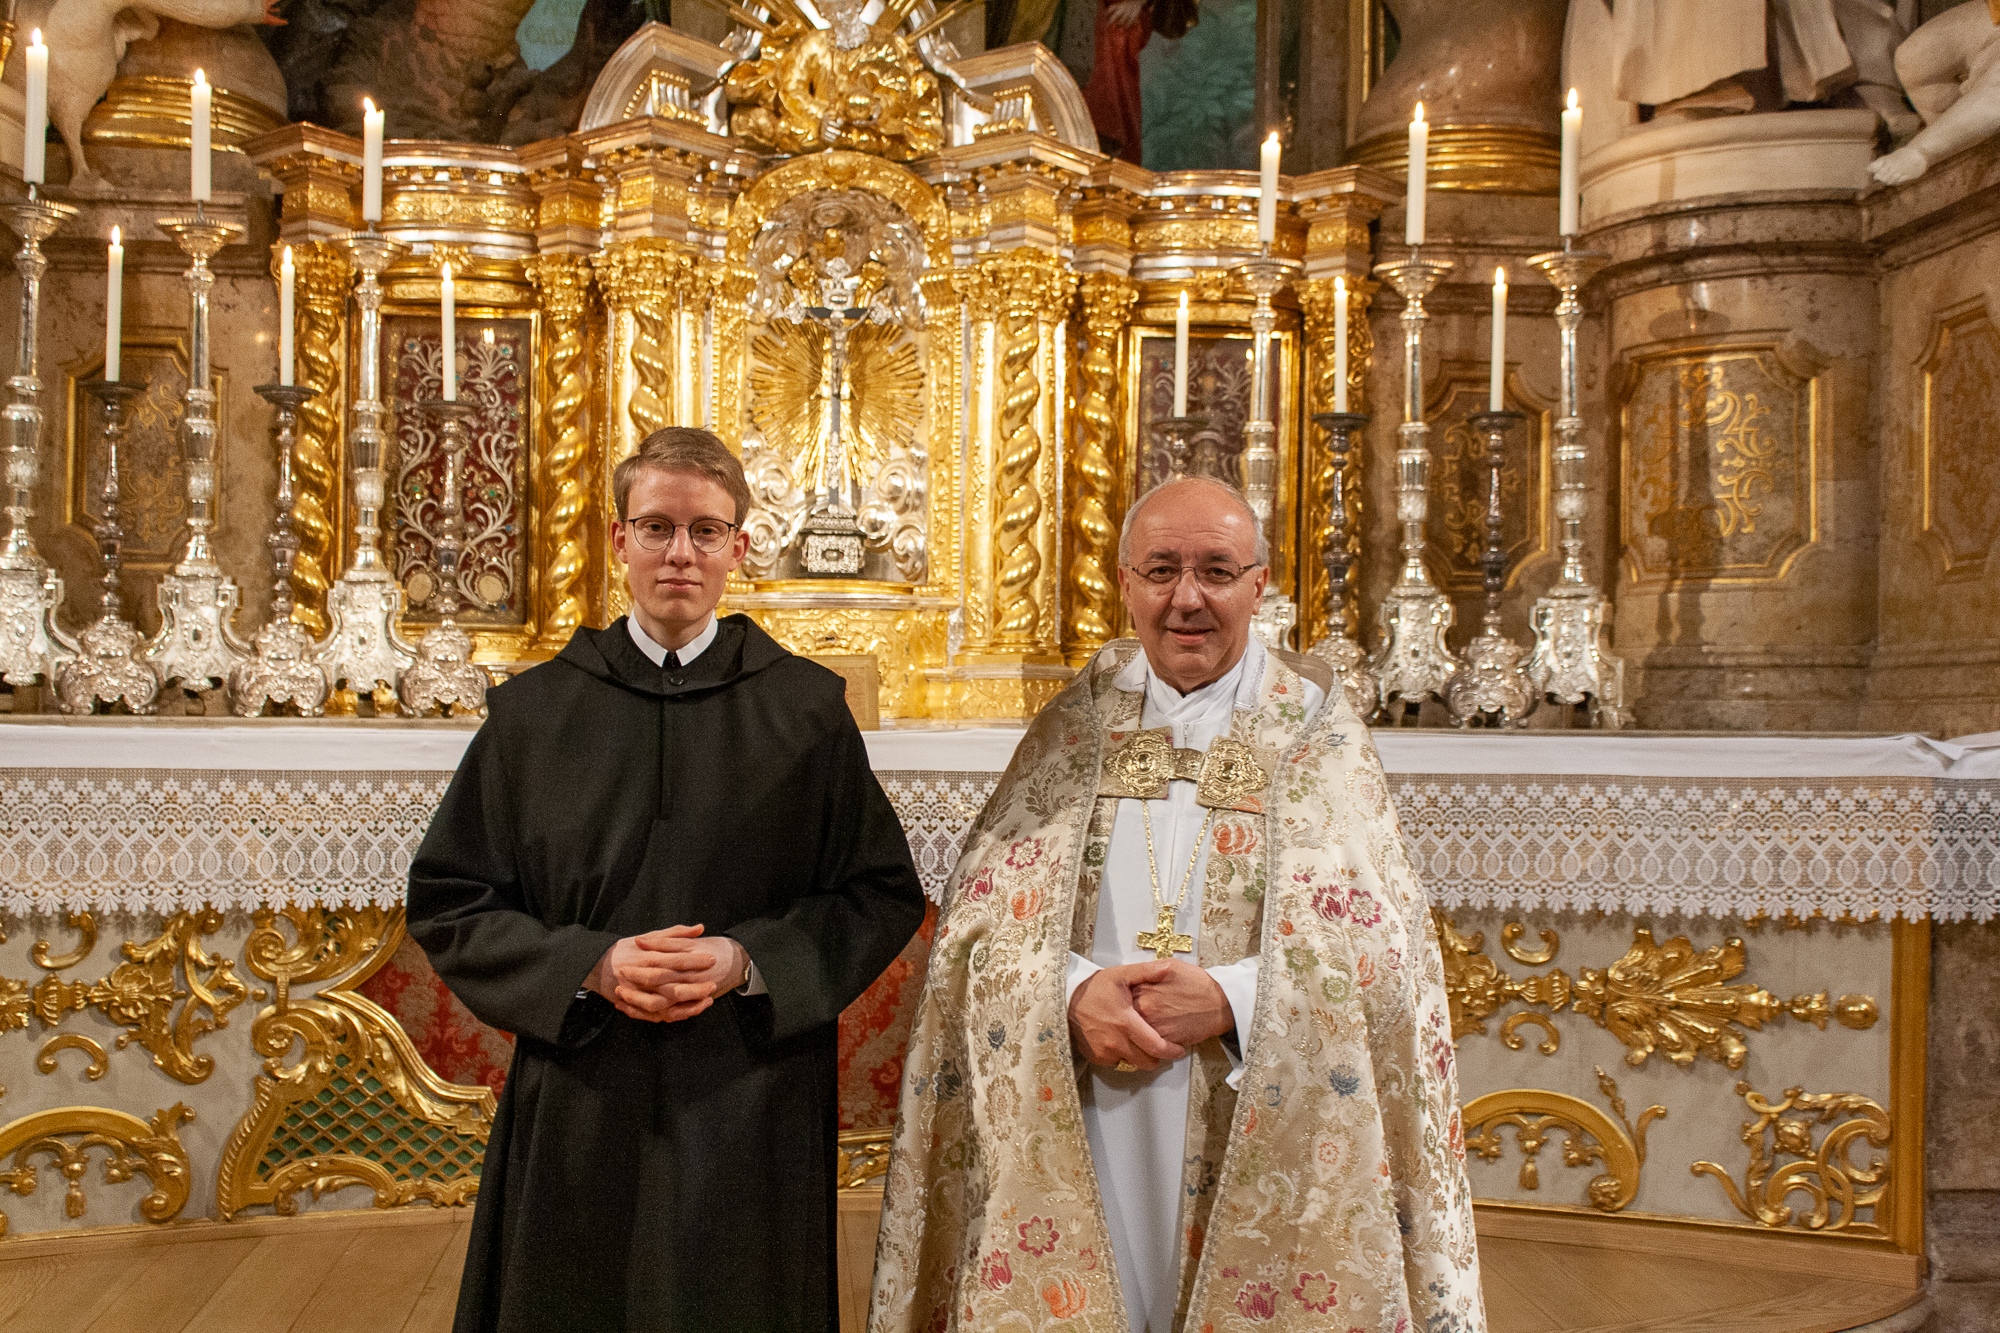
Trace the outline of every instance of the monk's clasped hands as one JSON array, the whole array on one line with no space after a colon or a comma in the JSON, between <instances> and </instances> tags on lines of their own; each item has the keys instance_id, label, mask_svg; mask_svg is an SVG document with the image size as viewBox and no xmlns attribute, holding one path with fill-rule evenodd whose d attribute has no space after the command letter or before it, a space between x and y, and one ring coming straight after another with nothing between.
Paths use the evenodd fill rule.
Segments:
<instances>
[{"instance_id":1,"label":"monk's clasped hands","mask_svg":"<svg viewBox=\"0 0 2000 1333\"><path fill-rule=\"evenodd\" d=\"M607 951L584 985L607 998L623 1014L642 1021L673 1022L692 1018L712 1006L715 997L744 973L747 953L739 943L725 936L705 938L703 925L678 925L620 940Z\"/></svg>"}]
</instances>

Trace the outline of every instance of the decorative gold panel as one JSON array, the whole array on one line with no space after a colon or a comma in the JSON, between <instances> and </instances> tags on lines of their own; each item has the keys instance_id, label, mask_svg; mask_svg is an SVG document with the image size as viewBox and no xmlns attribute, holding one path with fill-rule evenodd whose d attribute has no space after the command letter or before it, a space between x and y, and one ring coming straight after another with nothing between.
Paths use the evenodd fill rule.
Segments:
<instances>
[{"instance_id":1,"label":"decorative gold panel","mask_svg":"<svg viewBox=\"0 0 2000 1333\"><path fill-rule=\"evenodd\" d=\"M1666 1107L1657 1104L1643 1109L1635 1126L1627 1117L1625 1103L1614 1081L1598 1066L1595 1071L1600 1089L1616 1117L1616 1121L1588 1103L1565 1094L1536 1089L1512 1089L1483 1095L1464 1105L1462 1116L1467 1151L1485 1160L1499 1160L1504 1150L1500 1127L1512 1125L1523 1158L1518 1179L1523 1190L1540 1189L1538 1158L1551 1130L1563 1131L1562 1163L1569 1167L1583 1167L1596 1160L1606 1169L1587 1183L1586 1196L1591 1206L1603 1212L1619 1212L1636 1197L1646 1153L1646 1133L1652 1121L1666 1115Z\"/></svg>"},{"instance_id":2,"label":"decorative gold panel","mask_svg":"<svg viewBox=\"0 0 2000 1333\"><path fill-rule=\"evenodd\" d=\"M1941 557L1946 577L1968 577L1982 570L1996 533L2000 533L2000 469L1996 469L1994 447L1996 430L2000 430L2000 337L1981 298L1937 320L1922 366L1923 394L1920 452L1922 509L1921 532Z\"/></svg>"},{"instance_id":3,"label":"decorative gold panel","mask_svg":"<svg viewBox=\"0 0 2000 1333\"><path fill-rule=\"evenodd\" d=\"M1819 418L1819 374L1773 343L1680 348L1640 356L1627 365L1618 411L1624 454L1624 544L1633 582L1659 588L1692 581L1752 582L1782 579L1796 553L1818 539L1817 484Z\"/></svg>"},{"instance_id":4,"label":"decorative gold panel","mask_svg":"<svg viewBox=\"0 0 2000 1333\"><path fill-rule=\"evenodd\" d=\"M114 1045L119 1050L135 1042L152 1054L154 1065L183 1084L203 1083L213 1072L214 1058L194 1051L197 1039L228 1025L227 1016L250 993L247 984L236 975L234 960L208 954L200 940L222 928L222 913L210 909L167 917L162 932L150 940L127 942L119 947L126 960L97 982L72 982L55 975L87 958L96 940L96 924L89 913L71 913L68 923L81 934L79 946L56 956L46 940L37 942L30 957L50 974L33 983L0 977L0 1030L25 1028L31 1015L46 1030L60 1026L70 1014L92 1010L123 1029ZM42 1073L54 1073L56 1052L80 1048L91 1056L91 1079L102 1077L108 1056L101 1045L88 1038L63 1033L45 1043L36 1063Z\"/></svg>"},{"instance_id":5,"label":"decorative gold panel","mask_svg":"<svg viewBox=\"0 0 2000 1333\"><path fill-rule=\"evenodd\" d=\"M1875 1155L1859 1164L1850 1155L1864 1143L1875 1149L1888 1148L1893 1135L1888 1112L1871 1099L1856 1093L1807 1093L1800 1087L1789 1087L1775 1103L1755 1092L1749 1082L1738 1082L1735 1089L1756 1118L1743 1126L1742 1138L1750 1153L1741 1189L1724 1166L1705 1160L1691 1164L1692 1173L1716 1177L1739 1212L1763 1226L1886 1238L1888 1231L1875 1220L1894 1177L1889 1160ZM1794 1192L1806 1195L1806 1207L1795 1210L1787 1200ZM1824 1137L1814 1143L1815 1127L1825 1127Z\"/></svg>"},{"instance_id":6,"label":"decorative gold panel","mask_svg":"<svg viewBox=\"0 0 2000 1333\"><path fill-rule=\"evenodd\" d=\"M255 912L245 958L253 973L274 982L273 1003L259 1013L251 1038L267 1069L254 1079L254 1106L230 1135L218 1171L218 1213L225 1221L248 1207L270 1203L280 1214L294 1213L299 1190L318 1194L354 1184L373 1188L377 1207L392 1207L422 1199L446 1206L466 1203L475 1195L496 1100L488 1087L450 1084L430 1071L393 1017L353 990L392 955L404 929L402 909L290 909ZM293 1000L291 987L306 980L332 983L308 999ZM283 1063L300 1046L298 1064Z\"/></svg>"},{"instance_id":7,"label":"decorative gold panel","mask_svg":"<svg viewBox=\"0 0 2000 1333\"><path fill-rule=\"evenodd\" d=\"M795 479L814 477L826 439L823 392L827 334L821 325L773 320L753 341L754 366L750 375L750 415L768 444L785 457ZM893 443L910 439L923 416L923 372L917 343L899 326L862 322L849 333L847 388L852 406L842 406L844 429L865 481L888 457Z\"/></svg>"},{"instance_id":8,"label":"decorative gold panel","mask_svg":"<svg viewBox=\"0 0 2000 1333\"><path fill-rule=\"evenodd\" d=\"M1683 1068L1700 1056L1739 1070L1747 1057L1746 1030L1756 1031L1786 1016L1824 1031L1829 1018L1851 1029L1867 1029L1878 1020L1878 1007L1871 997L1850 994L1830 1003L1827 991L1796 995L1787 1002L1750 983L1730 984L1746 967L1746 947L1738 937L1697 952L1685 936L1657 945L1649 928L1635 927L1632 948L1606 967L1582 967L1574 981L1560 968L1540 977L1517 978L1505 972L1484 952L1484 934L1462 935L1441 908L1433 912L1442 951L1454 1039L1486 1032L1486 1019L1513 1002L1584 1014L1627 1046L1626 1063L1638 1068L1657 1052ZM1551 960L1561 944L1554 931L1541 931L1545 949L1530 952L1519 947L1519 925L1510 922L1503 933L1508 954L1536 966ZM1525 1044L1516 1031L1527 1016L1517 1015L1502 1027L1503 1040L1514 1050ZM1551 1028L1543 1053L1552 1054L1560 1039Z\"/></svg>"},{"instance_id":9,"label":"decorative gold panel","mask_svg":"<svg viewBox=\"0 0 2000 1333\"><path fill-rule=\"evenodd\" d=\"M37 1156L51 1156L66 1185L65 1215L73 1220L87 1215L87 1200L83 1187L91 1148L107 1148L102 1177L106 1185L127 1182L136 1172L146 1175L153 1188L138 1206L141 1216L155 1224L170 1221L182 1212L190 1193L190 1159L177 1134L178 1125L195 1117L182 1102L170 1107L156 1111L150 1124L119 1111L90 1107L64 1107L34 1114L0 1126L0 1159L12 1154L13 1168L0 1171L0 1184L19 1197L33 1193L38 1184ZM0 1236L7 1234L7 1216L0 1212Z\"/></svg>"},{"instance_id":10,"label":"decorative gold panel","mask_svg":"<svg viewBox=\"0 0 2000 1333\"><path fill-rule=\"evenodd\" d=\"M1482 557L1488 485L1485 435L1474 428L1471 417L1486 410L1490 399L1486 363L1446 363L1442 380L1431 388L1426 407L1432 453L1430 501L1426 528L1435 577L1451 591L1476 592L1483 587ZM1518 577L1523 564L1549 550L1547 441L1549 421L1544 404L1526 400L1515 378L1510 375L1504 400L1508 408L1525 413L1526 419L1508 433L1502 470L1502 536L1509 564L1509 584Z\"/></svg>"},{"instance_id":11,"label":"decorative gold panel","mask_svg":"<svg viewBox=\"0 0 2000 1333\"><path fill-rule=\"evenodd\" d=\"M296 382L314 393L299 409L294 461L296 494L292 522L302 544L293 566L294 619L318 636L326 631L325 599L336 572L339 545L336 520L342 509L343 418L345 409L346 294L351 272L345 253L334 245L314 242L294 245L296 293L295 314ZM282 259L282 247L277 247L274 266Z\"/></svg>"},{"instance_id":12,"label":"decorative gold panel","mask_svg":"<svg viewBox=\"0 0 2000 1333\"><path fill-rule=\"evenodd\" d=\"M851 654L876 656L880 678L880 715L885 717L916 718L928 715L926 668L943 665L945 654L945 612L938 610L822 605L790 608L756 607L753 612L759 625L785 648L803 655ZM805 598L814 590L811 581L795 580L771 586ZM852 586L821 587L830 597L853 592Z\"/></svg>"}]
</instances>

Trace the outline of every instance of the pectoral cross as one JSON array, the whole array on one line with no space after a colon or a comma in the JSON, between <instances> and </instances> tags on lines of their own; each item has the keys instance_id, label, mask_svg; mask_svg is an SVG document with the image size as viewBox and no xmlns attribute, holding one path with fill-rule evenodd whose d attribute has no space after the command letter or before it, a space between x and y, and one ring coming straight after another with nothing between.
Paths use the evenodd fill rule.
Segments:
<instances>
[{"instance_id":1,"label":"pectoral cross","mask_svg":"<svg viewBox=\"0 0 2000 1333\"><path fill-rule=\"evenodd\" d=\"M1156 959L1166 959L1176 952L1192 952L1193 940L1190 935L1178 934L1174 932L1176 907L1161 907L1156 930L1149 932L1138 932L1137 943L1142 948L1155 950Z\"/></svg>"}]
</instances>

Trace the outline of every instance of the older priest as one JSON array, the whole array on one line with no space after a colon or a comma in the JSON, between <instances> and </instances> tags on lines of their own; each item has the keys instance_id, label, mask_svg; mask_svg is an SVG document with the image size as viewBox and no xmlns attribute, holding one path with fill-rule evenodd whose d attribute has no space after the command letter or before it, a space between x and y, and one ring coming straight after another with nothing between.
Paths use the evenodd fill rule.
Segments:
<instances>
[{"instance_id":1,"label":"older priest","mask_svg":"<svg viewBox=\"0 0 2000 1333\"><path fill-rule=\"evenodd\" d=\"M737 459L707 431L666 429L615 469L612 547L626 564L634 611L604 630L580 629L559 656L499 687L411 868L409 928L454 992L483 1020L518 1036L491 1133L457 1308L459 1330L701 1330L705 1333L830 1333L835 1328L836 1020L915 933L924 903L902 830L871 770L837 675L787 652L744 616L714 617L727 575L743 560L749 492Z\"/></svg>"},{"instance_id":2,"label":"older priest","mask_svg":"<svg viewBox=\"0 0 2000 1333\"><path fill-rule=\"evenodd\" d=\"M1072 1327L1157 1333L1284 1329L1475 1333L1485 1327L1440 955L1367 732L1316 660L1265 649L1247 630L1267 577L1265 545L1241 496L1217 482L1181 479L1136 503L1120 540L1120 582L1140 641L1109 644L1033 723L957 866L909 1049L869 1318L874 1331Z\"/></svg>"}]
</instances>

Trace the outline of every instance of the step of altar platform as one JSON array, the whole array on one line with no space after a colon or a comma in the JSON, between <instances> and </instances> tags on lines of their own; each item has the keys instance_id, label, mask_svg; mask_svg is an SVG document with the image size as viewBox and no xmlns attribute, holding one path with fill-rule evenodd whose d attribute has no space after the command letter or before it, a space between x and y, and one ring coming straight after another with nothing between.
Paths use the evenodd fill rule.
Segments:
<instances>
[{"instance_id":1,"label":"step of altar platform","mask_svg":"<svg viewBox=\"0 0 2000 1333\"><path fill-rule=\"evenodd\" d=\"M445 1333L450 1327L471 1210L410 1208L115 1229L0 1239L0 1333ZM1842 1330L1909 1333L1921 1323L1919 1261L1857 1246L1705 1226L1483 1208L1478 1219L1490 1333L1835 1333ZM859 1331L864 1314L880 1194L864 1190L842 1195L839 1242L842 1333Z\"/></svg>"}]
</instances>

